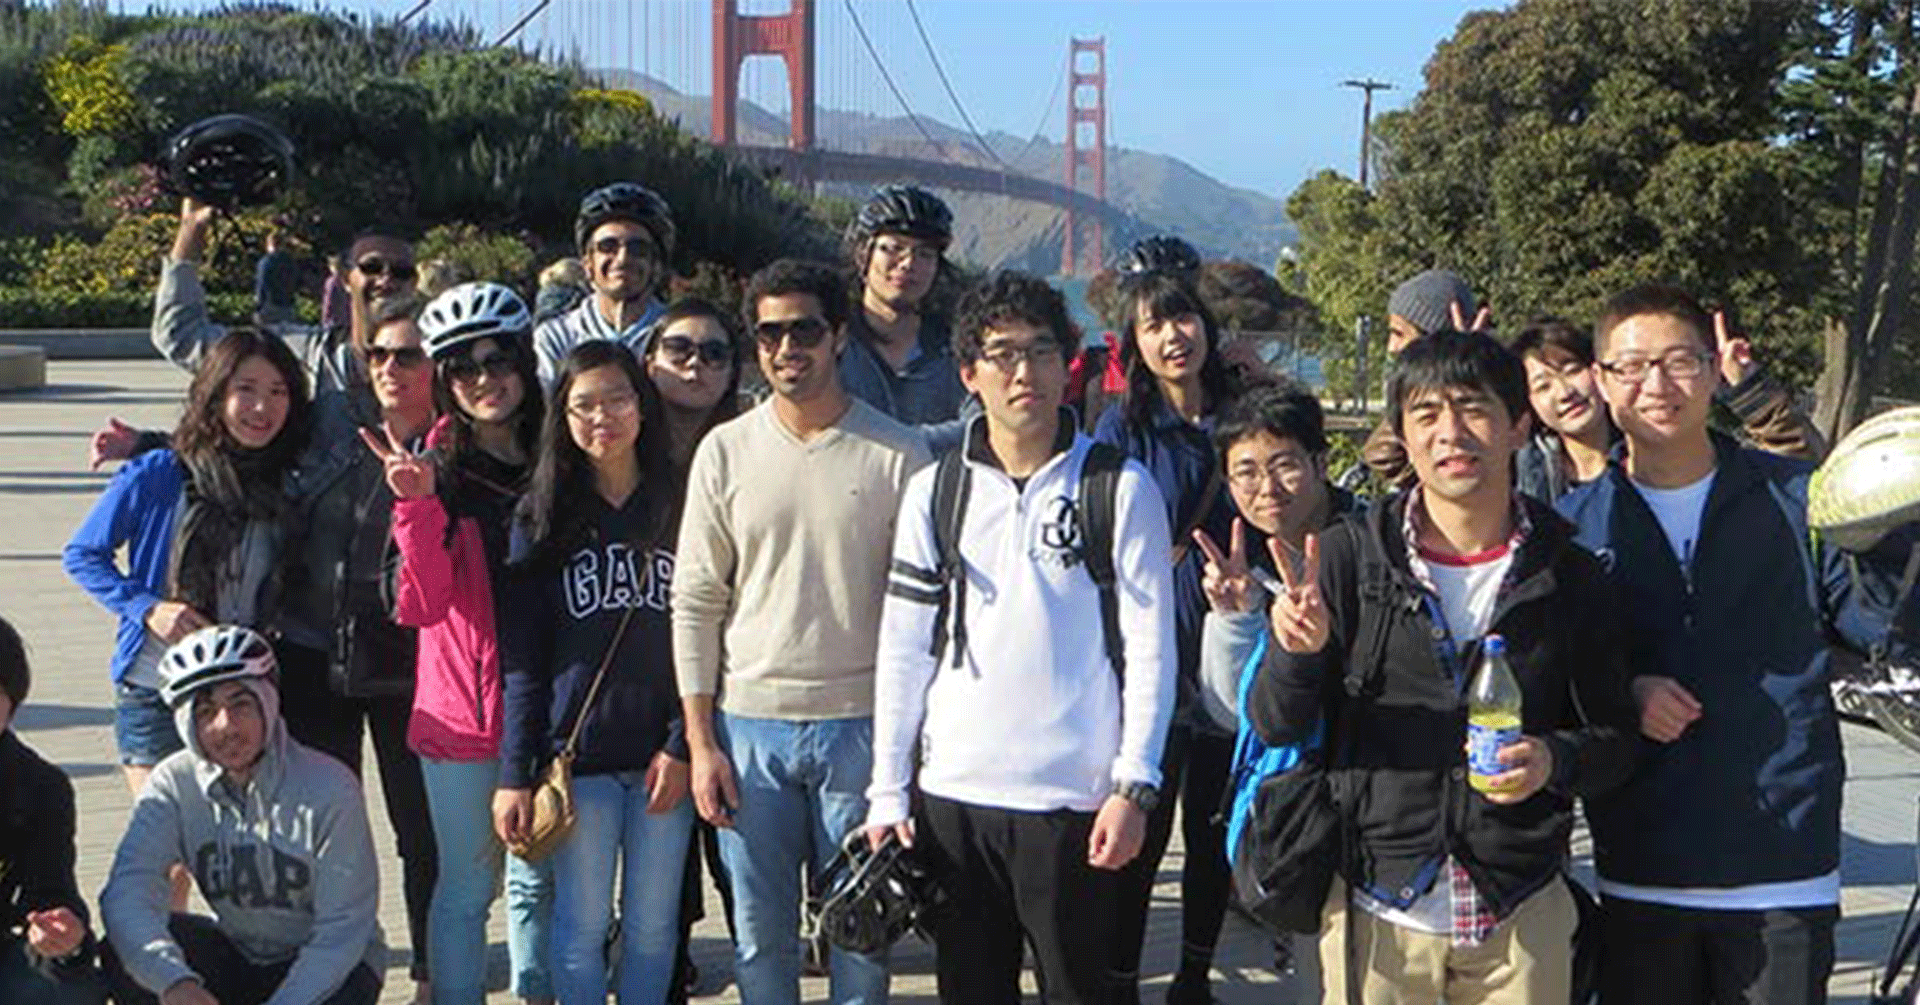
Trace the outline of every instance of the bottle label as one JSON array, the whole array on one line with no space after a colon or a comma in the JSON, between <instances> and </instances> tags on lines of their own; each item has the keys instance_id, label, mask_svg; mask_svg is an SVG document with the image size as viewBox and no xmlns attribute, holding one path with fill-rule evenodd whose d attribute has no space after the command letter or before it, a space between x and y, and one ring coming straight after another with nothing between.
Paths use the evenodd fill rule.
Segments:
<instances>
[{"instance_id":1,"label":"bottle label","mask_svg":"<svg viewBox=\"0 0 1920 1005\"><path fill-rule=\"evenodd\" d=\"M1501 748L1517 742L1522 735L1519 725L1505 726L1478 725L1470 723L1468 727L1468 765L1470 774L1484 778L1503 773L1510 769L1499 761L1498 752Z\"/></svg>"}]
</instances>

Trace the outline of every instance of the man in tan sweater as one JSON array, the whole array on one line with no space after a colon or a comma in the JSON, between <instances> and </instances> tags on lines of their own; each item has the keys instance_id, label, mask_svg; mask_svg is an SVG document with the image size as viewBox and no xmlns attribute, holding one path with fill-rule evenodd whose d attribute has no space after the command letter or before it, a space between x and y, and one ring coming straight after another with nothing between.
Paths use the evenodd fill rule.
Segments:
<instances>
[{"instance_id":1,"label":"man in tan sweater","mask_svg":"<svg viewBox=\"0 0 1920 1005\"><path fill-rule=\"evenodd\" d=\"M692 759L693 792L701 815L721 829L721 849L734 886L737 976L745 1005L798 1005L801 864L824 868L845 835L863 825L871 764L875 650L896 512L907 479L929 459L920 435L845 393L834 362L845 341L848 298L839 275L825 265L784 260L764 268L749 281L743 312L772 394L767 402L707 435L692 461L672 589L675 662ZM837 951L831 957L832 1002L885 1005L889 985L885 959Z\"/></svg>"}]
</instances>

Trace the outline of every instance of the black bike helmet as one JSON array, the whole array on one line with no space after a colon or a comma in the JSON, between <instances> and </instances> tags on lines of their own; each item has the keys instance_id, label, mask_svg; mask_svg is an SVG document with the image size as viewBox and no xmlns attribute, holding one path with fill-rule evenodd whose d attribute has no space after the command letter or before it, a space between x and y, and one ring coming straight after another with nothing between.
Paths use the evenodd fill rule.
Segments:
<instances>
[{"instance_id":1,"label":"black bike helmet","mask_svg":"<svg viewBox=\"0 0 1920 1005\"><path fill-rule=\"evenodd\" d=\"M882 952L924 921L941 900L939 887L913 854L889 832L878 851L872 850L862 827L848 833L838 854L815 878L806 909L809 934L817 933L838 948L864 955Z\"/></svg>"},{"instance_id":2,"label":"black bike helmet","mask_svg":"<svg viewBox=\"0 0 1920 1005\"><path fill-rule=\"evenodd\" d=\"M859 211L848 232L848 246L856 251L877 235L887 233L899 234L932 242L944 251L952 238L952 214L945 203L930 192L917 186L895 184L878 188Z\"/></svg>"},{"instance_id":3,"label":"black bike helmet","mask_svg":"<svg viewBox=\"0 0 1920 1005\"><path fill-rule=\"evenodd\" d=\"M174 136L166 146L164 170L170 188L179 194L226 211L272 202L292 177L294 148L290 140L276 128L251 116L227 114L207 118L186 127Z\"/></svg>"},{"instance_id":4,"label":"black bike helmet","mask_svg":"<svg viewBox=\"0 0 1920 1005\"><path fill-rule=\"evenodd\" d=\"M669 205L660 195L645 186L630 182L616 182L591 192L582 199L576 218L576 246L585 251L589 239L598 227L609 221L622 220L635 223L646 229L659 249L663 262L671 260L674 253L677 233Z\"/></svg>"},{"instance_id":5,"label":"black bike helmet","mask_svg":"<svg viewBox=\"0 0 1920 1005\"><path fill-rule=\"evenodd\" d=\"M1154 236L1137 241L1120 258L1114 266L1124 279L1151 274L1165 274L1190 277L1201 269L1201 260L1196 250L1188 242L1174 236Z\"/></svg>"}]
</instances>

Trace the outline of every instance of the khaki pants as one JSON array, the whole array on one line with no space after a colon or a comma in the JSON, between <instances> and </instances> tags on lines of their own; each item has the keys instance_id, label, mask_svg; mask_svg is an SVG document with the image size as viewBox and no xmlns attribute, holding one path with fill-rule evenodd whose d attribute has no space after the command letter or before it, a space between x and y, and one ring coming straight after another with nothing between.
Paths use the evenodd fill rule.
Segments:
<instances>
[{"instance_id":1,"label":"khaki pants","mask_svg":"<svg viewBox=\"0 0 1920 1005\"><path fill-rule=\"evenodd\" d=\"M1420 932L1398 926L1356 908L1354 965L1361 975L1364 1005L1436 1005L1443 1000L1449 1005L1563 1005L1570 999L1572 940L1577 921L1576 908L1564 882L1557 879L1525 901L1477 947L1453 947L1448 935ZM1336 878L1323 911L1320 957L1325 1005L1347 1005L1347 888Z\"/></svg>"}]
</instances>

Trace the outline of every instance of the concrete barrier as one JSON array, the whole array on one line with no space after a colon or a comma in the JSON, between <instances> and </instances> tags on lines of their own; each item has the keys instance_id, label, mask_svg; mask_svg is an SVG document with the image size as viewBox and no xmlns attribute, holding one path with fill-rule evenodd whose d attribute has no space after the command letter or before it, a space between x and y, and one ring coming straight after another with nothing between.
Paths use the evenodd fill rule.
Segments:
<instances>
[{"instance_id":1,"label":"concrete barrier","mask_svg":"<svg viewBox=\"0 0 1920 1005\"><path fill-rule=\"evenodd\" d=\"M37 389L45 385L47 355L40 347L32 346L0 345L0 392Z\"/></svg>"},{"instance_id":2,"label":"concrete barrier","mask_svg":"<svg viewBox=\"0 0 1920 1005\"><path fill-rule=\"evenodd\" d=\"M0 345L37 347L45 352L45 358L53 360L140 360L161 358L151 344L148 328L121 328L117 329L0 329Z\"/></svg>"}]
</instances>

